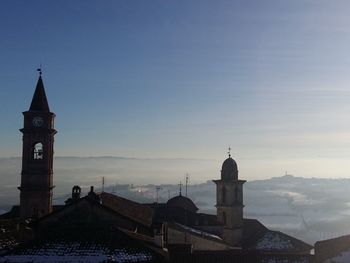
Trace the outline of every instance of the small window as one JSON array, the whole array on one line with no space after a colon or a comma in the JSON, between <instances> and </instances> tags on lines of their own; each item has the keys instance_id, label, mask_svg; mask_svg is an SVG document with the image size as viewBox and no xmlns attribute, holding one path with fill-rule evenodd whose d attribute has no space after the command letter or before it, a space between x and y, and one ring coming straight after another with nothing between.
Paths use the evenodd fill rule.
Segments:
<instances>
[{"instance_id":1,"label":"small window","mask_svg":"<svg viewBox=\"0 0 350 263\"><path fill-rule=\"evenodd\" d=\"M222 220L224 225L226 225L226 220L227 222L226 218L226 214L224 211L222 214Z\"/></svg>"},{"instance_id":2,"label":"small window","mask_svg":"<svg viewBox=\"0 0 350 263\"><path fill-rule=\"evenodd\" d=\"M36 160L42 160L43 158L43 147L42 143L36 143L34 146L33 155L33 159Z\"/></svg>"},{"instance_id":3,"label":"small window","mask_svg":"<svg viewBox=\"0 0 350 263\"><path fill-rule=\"evenodd\" d=\"M222 188L222 204L225 204L226 202L226 189L224 185Z\"/></svg>"},{"instance_id":4,"label":"small window","mask_svg":"<svg viewBox=\"0 0 350 263\"><path fill-rule=\"evenodd\" d=\"M237 202L241 201L239 199L239 191L238 187L235 187L235 201Z\"/></svg>"}]
</instances>

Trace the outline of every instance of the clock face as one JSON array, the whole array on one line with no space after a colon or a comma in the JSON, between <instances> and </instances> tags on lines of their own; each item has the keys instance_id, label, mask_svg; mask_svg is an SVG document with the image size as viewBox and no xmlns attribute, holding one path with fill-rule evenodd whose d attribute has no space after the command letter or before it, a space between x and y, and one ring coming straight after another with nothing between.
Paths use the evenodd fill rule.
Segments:
<instances>
[{"instance_id":1,"label":"clock face","mask_svg":"<svg viewBox=\"0 0 350 263\"><path fill-rule=\"evenodd\" d=\"M38 117L34 117L32 120L32 123L34 127L40 127L42 126L44 122L42 118L37 116Z\"/></svg>"}]
</instances>

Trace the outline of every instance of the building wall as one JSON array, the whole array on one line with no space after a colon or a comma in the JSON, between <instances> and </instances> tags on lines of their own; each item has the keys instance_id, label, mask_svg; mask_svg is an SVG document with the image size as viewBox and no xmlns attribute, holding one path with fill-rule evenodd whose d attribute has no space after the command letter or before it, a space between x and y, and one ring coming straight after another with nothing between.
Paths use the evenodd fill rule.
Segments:
<instances>
[{"instance_id":1,"label":"building wall","mask_svg":"<svg viewBox=\"0 0 350 263\"><path fill-rule=\"evenodd\" d=\"M65 226L70 227L77 225L77 226L89 224L104 226L116 226L121 227L128 230L133 231L137 230L138 233L146 233L151 232L147 228L123 216L102 207L98 203L96 204L92 203L86 200L79 200L76 204L74 203L70 205L61 211L50 215L50 216L41 220L37 227L37 233L40 235L45 235L47 230L53 227L58 228L58 226L64 228Z\"/></svg>"},{"instance_id":2,"label":"building wall","mask_svg":"<svg viewBox=\"0 0 350 263\"><path fill-rule=\"evenodd\" d=\"M338 256L342 254L342 252L348 252L349 254L350 248L350 235L345 235L347 236L342 236L337 238L321 241L316 242L315 245L315 262L318 263L322 263L327 262L327 259L333 258Z\"/></svg>"},{"instance_id":3,"label":"building wall","mask_svg":"<svg viewBox=\"0 0 350 263\"><path fill-rule=\"evenodd\" d=\"M167 230L167 244L192 244L192 249L195 250L222 250L231 249L233 248L229 246L220 242L200 237L191 233L179 230L174 228L168 227Z\"/></svg>"},{"instance_id":4,"label":"building wall","mask_svg":"<svg viewBox=\"0 0 350 263\"><path fill-rule=\"evenodd\" d=\"M52 212L52 191L21 191L20 193L21 207L21 213L22 217L26 217L28 215L35 215L39 217Z\"/></svg>"},{"instance_id":5,"label":"building wall","mask_svg":"<svg viewBox=\"0 0 350 263\"><path fill-rule=\"evenodd\" d=\"M217 187L217 217L218 221L223 225L223 232L222 236L225 241L231 245L236 246L241 245L243 236L243 207L244 209L243 200L243 185L245 181L241 180L215 180Z\"/></svg>"},{"instance_id":6,"label":"building wall","mask_svg":"<svg viewBox=\"0 0 350 263\"><path fill-rule=\"evenodd\" d=\"M233 207L219 206L221 207L217 207L217 213L218 221L224 225L229 228L232 228L243 227L243 211L242 207L238 206ZM226 218L224 221L224 213Z\"/></svg>"},{"instance_id":7,"label":"building wall","mask_svg":"<svg viewBox=\"0 0 350 263\"><path fill-rule=\"evenodd\" d=\"M230 206L238 203L242 204L243 202L243 185L238 181L234 182L230 182L220 181L221 182L217 182L217 204L222 204Z\"/></svg>"},{"instance_id":8,"label":"building wall","mask_svg":"<svg viewBox=\"0 0 350 263\"><path fill-rule=\"evenodd\" d=\"M54 143L54 136L56 132L54 129L54 114L47 112L34 112L28 111L23 113L24 115L24 128L19 130L23 133L22 161L21 184L19 188L20 192L20 216L24 219L28 217L40 217L48 214L52 212L52 200L53 178L53 157L54 151L53 147ZM35 117L41 117L43 120L43 125L40 127L34 127L32 122ZM37 145L41 143L41 158L36 158L35 145Z\"/></svg>"},{"instance_id":9,"label":"building wall","mask_svg":"<svg viewBox=\"0 0 350 263\"><path fill-rule=\"evenodd\" d=\"M242 241L243 237L243 228L238 228L234 229L230 228L225 228L224 226L222 236L226 243L232 244L236 246L241 246Z\"/></svg>"}]
</instances>

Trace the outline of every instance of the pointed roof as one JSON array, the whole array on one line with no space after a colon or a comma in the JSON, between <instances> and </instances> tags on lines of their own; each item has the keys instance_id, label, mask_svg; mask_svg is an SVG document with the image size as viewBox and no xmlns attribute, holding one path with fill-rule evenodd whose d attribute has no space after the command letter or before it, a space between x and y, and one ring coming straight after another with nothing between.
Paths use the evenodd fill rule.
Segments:
<instances>
[{"instance_id":1,"label":"pointed roof","mask_svg":"<svg viewBox=\"0 0 350 263\"><path fill-rule=\"evenodd\" d=\"M40 75L37 83L35 91L30 107L29 111L33 111L50 112L50 111L45 91L44 86L41 75Z\"/></svg>"}]
</instances>

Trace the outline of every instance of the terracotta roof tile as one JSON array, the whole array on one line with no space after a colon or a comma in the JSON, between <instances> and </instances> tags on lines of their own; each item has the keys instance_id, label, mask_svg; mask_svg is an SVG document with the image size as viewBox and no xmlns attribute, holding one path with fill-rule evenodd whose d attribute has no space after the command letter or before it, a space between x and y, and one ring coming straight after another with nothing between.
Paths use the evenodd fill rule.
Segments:
<instances>
[{"instance_id":1,"label":"terracotta roof tile","mask_svg":"<svg viewBox=\"0 0 350 263\"><path fill-rule=\"evenodd\" d=\"M104 192L99 194L101 201L102 205L115 211L135 221L144 225L148 226L148 227L152 225L154 211L151 207L129 200L119 196Z\"/></svg>"}]
</instances>

